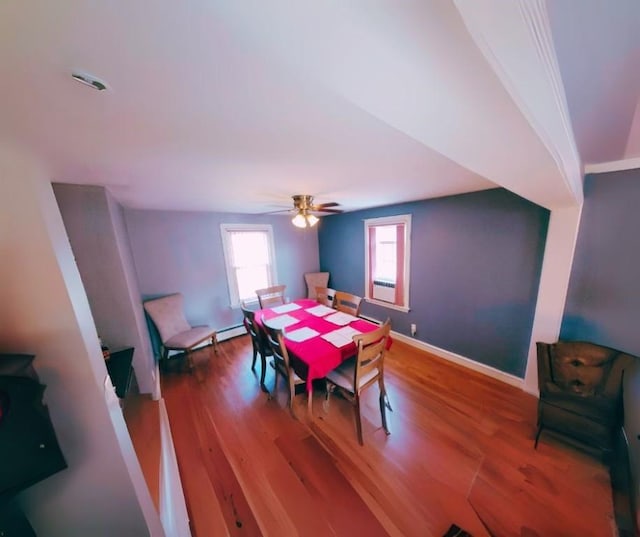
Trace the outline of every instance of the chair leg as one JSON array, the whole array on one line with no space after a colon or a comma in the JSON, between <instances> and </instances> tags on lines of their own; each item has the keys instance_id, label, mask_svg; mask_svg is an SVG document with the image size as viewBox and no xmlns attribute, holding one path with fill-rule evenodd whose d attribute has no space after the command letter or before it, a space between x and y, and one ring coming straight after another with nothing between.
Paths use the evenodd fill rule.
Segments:
<instances>
[{"instance_id":1,"label":"chair leg","mask_svg":"<svg viewBox=\"0 0 640 537\"><path fill-rule=\"evenodd\" d=\"M214 333L211 339L212 344L214 348L214 351L217 355L218 351L218 346L217 333Z\"/></svg>"},{"instance_id":2,"label":"chair leg","mask_svg":"<svg viewBox=\"0 0 640 537\"><path fill-rule=\"evenodd\" d=\"M265 384L266 366L266 358L264 354L260 352L261 364L261 371L260 384L261 388L263 391L268 393L268 390Z\"/></svg>"},{"instance_id":3,"label":"chair leg","mask_svg":"<svg viewBox=\"0 0 640 537\"><path fill-rule=\"evenodd\" d=\"M384 401L384 405L389 411L393 412L393 410L390 404L386 389L382 375L380 378L379 376L379 387L381 395L382 398L383 396Z\"/></svg>"},{"instance_id":4,"label":"chair leg","mask_svg":"<svg viewBox=\"0 0 640 537\"><path fill-rule=\"evenodd\" d=\"M163 370L168 372L168 358L169 352L164 346L161 355L159 367Z\"/></svg>"},{"instance_id":5,"label":"chair leg","mask_svg":"<svg viewBox=\"0 0 640 537\"><path fill-rule=\"evenodd\" d=\"M538 442L542 431L543 427L541 423L539 423L538 429L536 435L534 445L534 449L537 449Z\"/></svg>"},{"instance_id":6,"label":"chair leg","mask_svg":"<svg viewBox=\"0 0 640 537\"><path fill-rule=\"evenodd\" d=\"M325 381L325 399L323 403L323 411L328 414L329 408L330 396L334 388L334 387L326 378Z\"/></svg>"},{"instance_id":7,"label":"chair leg","mask_svg":"<svg viewBox=\"0 0 640 537\"><path fill-rule=\"evenodd\" d=\"M360 407L360 396L356 392L354 401L355 411L355 415L357 432L359 444L363 446L363 440L361 420Z\"/></svg>"},{"instance_id":8,"label":"chair leg","mask_svg":"<svg viewBox=\"0 0 640 537\"><path fill-rule=\"evenodd\" d=\"M277 366L277 365L274 360L274 386L273 391L270 395L269 393L269 398L275 398L277 394L277 390L279 373Z\"/></svg>"},{"instance_id":9,"label":"chair leg","mask_svg":"<svg viewBox=\"0 0 640 537\"><path fill-rule=\"evenodd\" d=\"M255 366L258 352L256 346L254 345L256 344L252 345L253 351L253 355L251 369L253 371L255 371Z\"/></svg>"},{"instance_id":10,"label":"chair leg","mask_svg":"<svg viewBox=\"0 0 640 537\"><path fill-rule=\"evenodd\" d=\"M385 400L386 396L386 393L381 393L380 396L379 401L382 423L386 435L390 435L390 433L387 422L386 415L386 408L388 404Z\"/></svg>"},{"instance_id":11,"label":"chair leg","mask_svg":"<svg viewBox=\"0 0 640 537\"><path fill-rule=\"evenodd\" d=\"M289 390L289 409L291 414L295 417L295 416L293 409L293 405L295 394L295 386L291 372L288 376Z\"/></svg>"}]
</instances>

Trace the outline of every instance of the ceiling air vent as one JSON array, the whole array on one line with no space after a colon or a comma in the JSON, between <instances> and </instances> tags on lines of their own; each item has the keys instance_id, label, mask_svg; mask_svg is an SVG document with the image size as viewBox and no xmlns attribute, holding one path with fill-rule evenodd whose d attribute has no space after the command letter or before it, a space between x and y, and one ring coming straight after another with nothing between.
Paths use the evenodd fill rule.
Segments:
<instances>
[{"instance_id":1,"label":"ceiling air vent","mask_svg":"<svg viewBox=\"0 0 640 537\"><path fill-rule=\"evenodd\" d=\"M103 81L89 74L80 72L75 72L71 74L75 80L94 89L101 91L107 89L107 84Z\"/></svg>"}]
</instances>

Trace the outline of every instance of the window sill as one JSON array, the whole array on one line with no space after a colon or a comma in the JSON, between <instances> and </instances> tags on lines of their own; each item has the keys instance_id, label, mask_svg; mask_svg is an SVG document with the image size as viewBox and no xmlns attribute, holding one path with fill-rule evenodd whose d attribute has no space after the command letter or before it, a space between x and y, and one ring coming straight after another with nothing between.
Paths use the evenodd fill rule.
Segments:
<instances>
[{"instance_id":1,"label":"window sill","mask_svg":"<svg viewBox=\"0 0 640 537\"><path fill-rule=\"evenodd\" d=\"M246 300L245 303L252 308L257 305L259 309L259 301L256 299L252 299L250 300ZM240 309L241 307L241 302L237 302L230 305L231 310L232 309Z\"/></svg>"},{"instance_id":2,"label":"window sill","mask_svg":"<svg viewBox=\"0 0 640 537\"><path fill-rule=\"evenodd\" d=\"M376 305L406 313L410 312L410 308L393 304L386 302L374 299L367 297L365 297L366 302Z\"/></svg>"}]
</instances>

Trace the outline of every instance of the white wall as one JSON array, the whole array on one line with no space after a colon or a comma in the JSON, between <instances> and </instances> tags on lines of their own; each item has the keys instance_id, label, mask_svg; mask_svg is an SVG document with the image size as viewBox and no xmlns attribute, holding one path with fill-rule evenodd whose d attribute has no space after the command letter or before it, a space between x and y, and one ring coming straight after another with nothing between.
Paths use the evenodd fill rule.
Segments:
<instances>
[{"instance_id":1,"label":"white wall","mask_svg":"<svg viewBox=\"0 0 640 537\"><path fill-rule=\"evenodd\" d=\"M0 304L0 351L35 353L34 364L42 382L47 385L45 399L68 468L23 492L19 498L29 519L39 537L108 536L131 536L164 535L146 486L121 414L113 402L107 405L104 383L107 375L89 305L70 247L46 171L33 160L12 147L0 144Z\"/></svg>"},{"instance_id":2,"label":"white wall","mask_svg":"<svg viewBox=\"0 0 640 537\"><path fill-rule=\"evenodd\" d=\"M116 244L118 249L132 317L132 330L135 330L135 340L136 352L134 356L134 366L138 383L141 393L150 393L155 400L160 399L160 386L158 365L154 358L145 317L130 244L127 232L122 208L107 190L106 194L115 234Z\"/></svg>"},{"instance_id":3,"label":"white wall","mask_svg":"<svg viewBox=\"0 0 640 537\"><path fill-rule=\"evenodd\" d=\"M141 393L152 393L157 399L156 365L152 352L130 248L121 208L104 187L63 184L55 184L53 188L88 298L99 336L106 345L113 349L131 346L135 348L133 363L136 377Z\"/></svg>"}]
</instances>

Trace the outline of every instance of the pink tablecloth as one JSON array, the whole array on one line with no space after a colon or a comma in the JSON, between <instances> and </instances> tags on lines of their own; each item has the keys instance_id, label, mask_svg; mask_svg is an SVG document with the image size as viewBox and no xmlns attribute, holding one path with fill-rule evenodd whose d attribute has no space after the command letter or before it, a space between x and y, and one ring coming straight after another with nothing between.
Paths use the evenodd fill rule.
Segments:
<instances>
[{"instance_id":1,"label":"pink tablecloth","mask_svg":"<svg viewBox=\"0 0 640 537\"><path fill-rule=\"evenodd\" d=\"M296 310L287 312L286 314L297 319L298 323L289 325L285 329L285 343L295 371L302 378L306 378L307 384L307 390L311 391L313 379L323 378L344 360L356 354L356 345L352 342L339 348L319 336L342 327L311 314L305 310L319 305L313 300L303 299L293 301L302 307ZM296 342L286 339L286 333L308 326L321 334L301 342ZM379 326L361 318L350 323L349 326L363 333L375 330ZM258 325L262 327L262 320L282 315L267 308L256 312L255 318Z\"/></svg>"}]
</instances>

